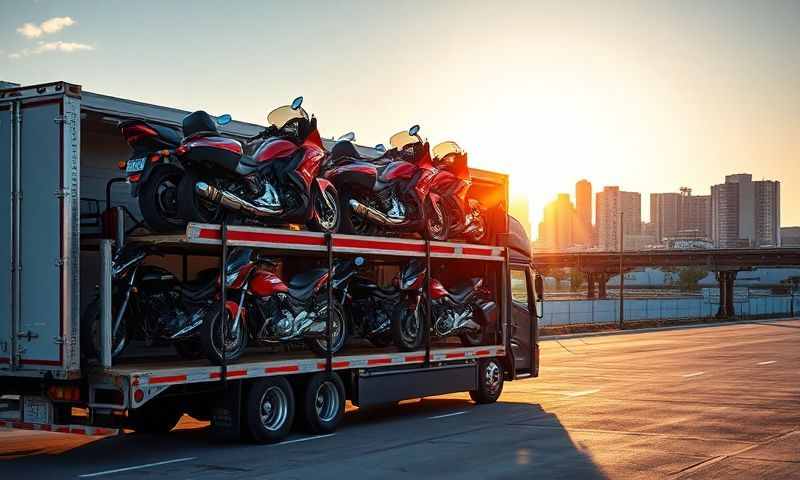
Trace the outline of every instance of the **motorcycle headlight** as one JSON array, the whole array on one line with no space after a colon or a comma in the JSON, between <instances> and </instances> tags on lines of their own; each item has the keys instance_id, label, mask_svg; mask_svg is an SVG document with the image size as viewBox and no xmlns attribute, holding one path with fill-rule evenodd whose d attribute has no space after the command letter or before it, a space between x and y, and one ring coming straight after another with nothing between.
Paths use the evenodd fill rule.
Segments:
<instances>
[{"instance_id":1,"label":"motorcycle headlight","mask_svg":"<svg viewBox=\"0 0 800 480\"><path fill-rule=\"evenodd\" d=\"M226 282L225 280L226 287L229 287L235 282L239 275L239 271L235 271L235 272L227 274L226 277Z\"/></svg>"}]
</instances>

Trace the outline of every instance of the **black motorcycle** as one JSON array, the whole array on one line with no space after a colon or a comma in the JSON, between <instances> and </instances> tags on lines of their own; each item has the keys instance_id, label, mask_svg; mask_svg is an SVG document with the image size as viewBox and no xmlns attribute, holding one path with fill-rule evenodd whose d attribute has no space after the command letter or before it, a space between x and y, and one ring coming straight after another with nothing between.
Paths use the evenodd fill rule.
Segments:
<instances>
[{"instance_id":1,"label":"black motorcycle","mask_svg":"<svg viewBox=\"0 0 800 480\"><path fill-rule=\"evenodd\" d=\"M497 306L490 291L484 287L482 278L473 278L463 284L450 289L445 288L440 281L432 277L430 281L431 303L431 319L430 336L437 337L458 336L464 346L474 346L493 343L492 333L496 330L497 320ZM425 301L424 296L426 269L424 261L414 259L401 272L399 280L399 288L402 293L401 298L394 311L392 321L392 333L395 344L402 350L408 351L420 348L424 341Z\"/></svg>"},{"instance_id":2,"label":"black motorcycle","mask_svg":"<svg viewBox=\"0 0 800 480\"><path fill-rule=\"evenodd\" d=\"M181 283L174 274L161 267L143 264L147 256L158 252L148 247L129 245L114 256L112 266L112 323L111 348L112 358L118 358L133 339L144 340L147 345L163 342L172 343L180 357L187 359L198 358L201 354L199 333L203 320L210 310L219 309L218 303L214 301L219 289L217 284L218 272L213 269L202 272L196 281ZM88 306L81 319L81 335L82 351L86 358L98 357L101 351L100 323L101 319L100 299L98 294Z\"/></svg>"},{"instance_id":3,"label":"black motorcycle","mask_svg":"<svg viewBox=\"0 0 800 480\"><path fill-rule=\"evenodd\" d=\"M346 297L343 303L351 324L353 333L357 336L368 340L377 347L384 347L392 344L391 327L391 321L393 312L401 296L400 290L395 286L382 286L363 276L357 275L350 282L345 293Z\"/></svg>"}]
</instances>

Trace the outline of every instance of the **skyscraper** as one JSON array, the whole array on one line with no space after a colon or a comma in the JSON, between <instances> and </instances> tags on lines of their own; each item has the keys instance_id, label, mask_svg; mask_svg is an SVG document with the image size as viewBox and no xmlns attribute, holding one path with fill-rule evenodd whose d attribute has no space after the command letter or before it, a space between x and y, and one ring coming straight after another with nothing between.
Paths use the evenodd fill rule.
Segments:
<instances>
[{"instance_id":1,"label":"skyscraper","mask_svg":"<svg viewBox=\"0 0 800 480\"><path fill-rule=\"evenodd\" d=\"M725 183L712 186L711 190L712 230L712 240L717 248L756 247L780 244L780 182L767 180L753 182L751 174L726 175Z\"/></svg>"},{"instance_id":2,"label":"skyscraper","mask_svg":"<svg viewBox=\"0 0 800 480\"><path fill-rule=\"evenodd\" d=\"M575 187L576 209L576 217L574 237L574 242L585 246L589 246L593 244L592 231L592 184L588 181L584 179L577 182Z\"/></svg>"},{"instance_id":3,"label":"skyscraper","mask_svg":"<svg viewBox=\"0 0 800 480\"><path fill-rule=\"evenodd\" d=\"M598 237L598 245L601 250L608 251L619 250L619 213L623 212L623 226L625 235L639 235L641 231L641 195L637 192L628 192L620 191L618 186L604 187L603 192L598 192L596 196L596 225Z\"/></svg>"},{"instance_id":4,"label":"skyscraper","mask_svg":"<svg viewBox=\"0 0 800 480\"><path fill-rule=\"evenodd\" d=\"M657 243L662 243L666 237L675 237L680 228L681 218L681 194L677 193L650 193L650 220L654 225L655 238Z\"/></svg>"},{"instance_id":5,"label":"skyscraper","mask_svg":"<svg viewBox=\"0 0 800 480\"><path fill-rule=\"evenodd\" d=\"M657 243L665 243L665 239L679 237L701 239L711 237L711 195L693 196L690 188L681 187L680 193L651 193L650 213L655 237Z\"/></svg>"},{"instance_id":6,"label":"skyscraper","mask_svg":"<svg viewBox=\"0 0 800 480\"><path fill-rule=\"evenodd\" d=\"M539 226L539 233L538 242L541 247L554 250L563 251L574 244L573 229L575 224L576 212L570 200L569 194L565 193L557 194L556 199L545 206L544 211L544 217Z\"/></svg>"}]
</instances>

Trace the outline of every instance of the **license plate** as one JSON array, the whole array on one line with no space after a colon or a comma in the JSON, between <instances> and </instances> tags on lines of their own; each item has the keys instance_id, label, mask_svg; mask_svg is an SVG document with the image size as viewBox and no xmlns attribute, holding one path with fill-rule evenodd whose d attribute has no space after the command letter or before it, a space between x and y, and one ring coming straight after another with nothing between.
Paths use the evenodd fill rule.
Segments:
<instances>
[{"instance_id":1,"label":"license plate","mask_svg":"<svg viewBox=\"0 0 800 480\"><path fill-rule=\"evenodd\" d=\"M144 170L146 159L145 157L141 158L137 158L128 160L126 167L126 173L135 173Z\"/></svg>"},{"instance_id":2,"label":"license plate","mask_svg":"<svg viewBox=\"0 0 800 480\"><path fill-rule=\"evenodd\" d=\"M52 423L52 403L47 399L40 397L32 397L26 396L23 397L22 420L24 422L45 424Z\"/></svg>"}]
</instances>

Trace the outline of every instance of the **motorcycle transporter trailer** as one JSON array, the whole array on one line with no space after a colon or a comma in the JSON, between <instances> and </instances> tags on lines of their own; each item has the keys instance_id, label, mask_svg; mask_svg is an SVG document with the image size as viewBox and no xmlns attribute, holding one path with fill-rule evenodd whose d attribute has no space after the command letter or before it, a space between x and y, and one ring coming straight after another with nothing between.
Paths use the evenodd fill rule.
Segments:
<instances>
[{"instance_id":1,"label":"motorcycle transporter trailer","mask_svg":"<svg viewBox=\"0 0 800 480\"><path fill-rule=\"evenodd\" d=\"M183 234L126 236L125 220L132 208L115 207L116 215L100 215L99 200L83 197L89 192L99 198L105 185L106 207L112 206L113 167L97 168L101 161L111 165L128 154L108 127L133 116L169 126L177 125L185 112L85 92L77 85L58 83L0 89L0 195L10 203L0 210L0 254L12 269L0 278L0 303L7 306L0 316L0 396L17 408L0 412L0 426L89 435L110 435L129 427L144 431L169 431L184 413L211 421L212 431L225 439L252 435L254 419L259 419L258 440L276 441L289 432L293 416L303 417L314 431L332 431L340 420L346 399L360 407L457 392L468 392L479 403L496 401L504 381L537 376L539 360L537 302L541 302L541 281L531 268L529 240L520 224L504 212L508 201L506 176L475 170L478 183L496 203L493 221L496 245L480 245L393 238L358 236L233 225L189 224ZM220 366L163 356L111 361L111 266L113 251L126 241L152 244L182 260L184 278L193 258L213 258L224 273L229 248L243 245L289 259L298 256L326 259L330 270L335 258L362 256L367 262L391 264L421 257L427 262L425 332L430 332L430 281L434 261L442 270L459 265L485 265L499 307L493 344L467 347L456 344L434 344L429 333L419 351L401 352L392 347L350 348L319 358L309 351L281 352L248 352L238 363ZM101 349L99 362L89 361L80 355L80 310L98 282L101 302ZM245 137L260 127L236 122L226 135Z\"/></svg>"}]
</instances>

